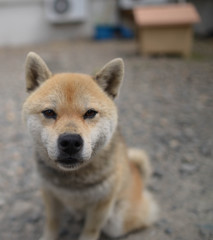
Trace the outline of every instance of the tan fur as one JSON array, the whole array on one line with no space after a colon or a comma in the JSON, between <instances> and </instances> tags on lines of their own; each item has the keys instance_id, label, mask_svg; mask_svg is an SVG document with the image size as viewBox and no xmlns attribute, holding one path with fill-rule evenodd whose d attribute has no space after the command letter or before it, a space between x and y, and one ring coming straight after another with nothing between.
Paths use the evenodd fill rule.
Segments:
<instances>
[{"instance_id":1,"label":"tan fur","mask_svg":"<svg viewBox=\"0 0 213 240\"><path fill-rule=\"evenodd\" d=\"M34 53L30 53L27 58L26 67L26 76L27 88L30 93L23 106L23 116L34 141L36 161L39 175L41 180L43 196L46 210L46 225L42 240L56 240L59 229L61 208L66 207L76 216L85 218L85 225L78 240L97 240L102 230L111 237L118 237L139 228L146 227L155 221L157 214L157 208L150 194L146 189L146 184L150 176L151 170L148 158L143 151L134 149L128 150L117 128L117 111L113 100L118 94L123 76L123 63L121 59L116 59L107 64L93 77L88 75L73 73L65 73L52 75L48 68L42 59ZM77 160L73 163L62 164L63 157L58 140L63 134L78 135L83 139L83 144L80 150L74 155L70 154L68 161L74 156ZM84 117L89 108L97 111L96 115L89 119ZM46 117L43 112L49 109L57 115L53 118Z\"/></svg>"},{"instance_id":2,"label":"tan fur","mask_svg":"<svg viewBox=\"0 0 213 240\"><path fill-rule=\"evenodd\" d=\"M152 172L150 162L147 155L144 150L134 148L130 148L129 150L128 148L128 154L129 160L135 163L135 164L138 168L142 176L144 184L145 184L150 181L149 180Z\"/></svg>"}]
</instances>

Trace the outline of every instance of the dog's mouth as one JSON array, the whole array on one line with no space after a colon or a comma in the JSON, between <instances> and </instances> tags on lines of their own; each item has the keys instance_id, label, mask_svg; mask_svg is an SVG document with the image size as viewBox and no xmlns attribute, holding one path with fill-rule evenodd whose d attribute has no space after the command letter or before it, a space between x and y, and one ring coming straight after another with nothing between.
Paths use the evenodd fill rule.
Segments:
<instances>
[{"instance_id":1,"label":"dog's mouth","mask_svg":"<svg viewBox=\"0 0 213 240\"><path fill-rule=\"evenodd\" d=\"M64 169L74 169L76 168L84 162L76 158L65 158L63 159L59 159L56 161L59 167L62 167Z\"/></svg>"}]
</instances>

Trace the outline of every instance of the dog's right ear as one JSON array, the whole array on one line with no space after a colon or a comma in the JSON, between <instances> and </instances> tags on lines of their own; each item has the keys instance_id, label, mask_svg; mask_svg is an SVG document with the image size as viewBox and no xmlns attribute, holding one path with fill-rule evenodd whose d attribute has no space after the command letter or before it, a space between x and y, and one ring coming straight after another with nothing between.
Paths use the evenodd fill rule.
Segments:
<instances>
[{"instance_id":1,"label":"dog's right ear","mask_svg":"<svg viewBox=\"0 0 213 240\"><path fill-rule=\"evenodd\" d=\"M51 77L52 74L46 64L36 53L32 52L29 52L26 59L25 73L26 75L26 88L29 93L33 91L39 86L46 80Z\"/></svg>"},{"instance_id":2,"label":"dog's right ear","mask_svg":"<svg viewBox=\"0 0 213 240\"><path fill-rule=\"evenodd\" d=\"M113 99L118 95L121 84L123 80L124 70L124 64L122 59L120 58L116 58L105 65L95 76L95 80L102 89Z\"/></svg>"}]
</instances>

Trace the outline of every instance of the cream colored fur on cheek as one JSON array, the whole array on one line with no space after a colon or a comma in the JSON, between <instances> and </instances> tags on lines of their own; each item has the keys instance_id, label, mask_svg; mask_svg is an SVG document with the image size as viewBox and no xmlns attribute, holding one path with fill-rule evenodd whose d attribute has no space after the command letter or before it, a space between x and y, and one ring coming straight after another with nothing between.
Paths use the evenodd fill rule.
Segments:
<instances>
[{"instance_id":1,"label":"cream colored fur on cheek","mask_svg":"<svg viewBox=\"0 0 213 240\"><path fill-rule=\"evenodd\" d=\"M35 142L36 143L41 144L41 135L40 137L41 130L43 127L39 119L36 115L30 115L27 119L27 126L30 133L32 137Z\"/></svg>"},{"instance_id":2,"label":"cream colored fur on cheek","mask_svg":"<svg viewBox=\"0 0 213 240\"><path fill-rule=\"evenodd\" d=\"M30 133L35 143L39 148L43 148L47 151L50 158L50 159L55 160L57 159L58 153L57 140L57 136L47 128L44 128L44 127L40 121L39 117L35 115L30 115L27 120L27 125Z\"/></svg>"},{"instance_id":3,"label":"cream colored fur on cheek","mask_svg":"<svg viewBox=\"0 0 213 240\"><path fill-rule=\"evenodd\" d=\"M91 134L91 146L94 152L99 150L108 144L115 130L117 123L118 122L113 119L101 118L99 122L96 124L95 128L92 129Z\"/></svg>"},{"instance_id":4,"label":"cream colored fur on cheek","mask_svg":"<svg viewBox=\"0 0 213 240\"><path fill-rule=\"evenodd\" d=\"M57 143L58 137L54 132L47 128L44 128L41 133L41 140L43 144L47 150L49 156L51 160L56 161L59 155L58 145Z\"/></svg>"}]
</instances>

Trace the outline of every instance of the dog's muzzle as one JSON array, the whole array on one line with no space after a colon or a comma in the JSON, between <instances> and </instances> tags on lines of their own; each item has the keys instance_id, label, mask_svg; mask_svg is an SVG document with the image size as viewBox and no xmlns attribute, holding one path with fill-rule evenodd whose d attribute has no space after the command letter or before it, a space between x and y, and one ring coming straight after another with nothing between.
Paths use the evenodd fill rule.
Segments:
<instances>
[{"instance_id":1,"label":"dog's muzzle","mask_svg":"<svg viewBox=\"0 0 213 240\"><path fill-rule=\"evenodd\" d=\"M83 149L83 140L81 136L77 134L66 134L66 133L59 136L58 141L59 156L57 162L58 162L64 165L68 165L75 164L81 162L80 158L82 147Z\"/></svg>"}]
</instances>

